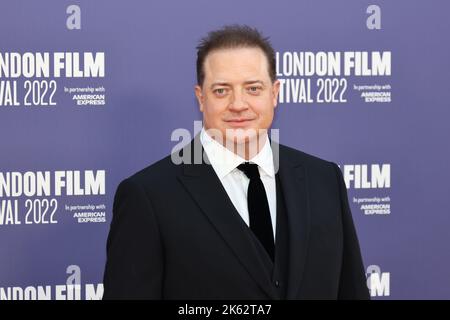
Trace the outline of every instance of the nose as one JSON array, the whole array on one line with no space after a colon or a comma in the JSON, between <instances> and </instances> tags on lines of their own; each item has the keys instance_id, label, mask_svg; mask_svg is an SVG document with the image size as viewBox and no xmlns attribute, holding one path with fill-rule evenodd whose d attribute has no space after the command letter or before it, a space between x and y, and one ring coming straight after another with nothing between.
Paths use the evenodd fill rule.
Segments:
<instances>
[{"instance_id":1,"label":"nose","mask_svg":"<svg viewBox=\"0 0 450 320\"><path fill-rule=\"evenodd\" d=\"M229 105L229 109L232 111L239 112L247 109L249 107L248 106L247 102L246 102L243 94L238 90L235 90L231 96L231 100Z\"/></svg>"}]
</instances>

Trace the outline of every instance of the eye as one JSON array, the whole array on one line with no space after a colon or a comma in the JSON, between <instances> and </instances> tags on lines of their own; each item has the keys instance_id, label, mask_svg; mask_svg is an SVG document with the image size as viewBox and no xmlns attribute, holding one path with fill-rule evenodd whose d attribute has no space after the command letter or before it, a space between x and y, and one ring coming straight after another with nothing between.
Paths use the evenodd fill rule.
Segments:
<instances>
[{"instance_id":1,"label":"eye","mask_svg":"<svg viewBox=\"0 0 450 320\"><path fill-rule=\"evenodd\" d=\"M262 87L260 86L251 86L247 88L248 91L253 94L258 94L262 89Z\"/></svg>"},{"instance_id":2,"label":"eye","mask_svg":"<svg viewBox=\"0 0 450 320\"><path fill-rule=\"evenodd\" d=\"M226 88L216 88L218 89L214 89L213 91L216 95L221 96L222 96L226 95L227 91L226 92Z\"/></svg>"}]
</instances>

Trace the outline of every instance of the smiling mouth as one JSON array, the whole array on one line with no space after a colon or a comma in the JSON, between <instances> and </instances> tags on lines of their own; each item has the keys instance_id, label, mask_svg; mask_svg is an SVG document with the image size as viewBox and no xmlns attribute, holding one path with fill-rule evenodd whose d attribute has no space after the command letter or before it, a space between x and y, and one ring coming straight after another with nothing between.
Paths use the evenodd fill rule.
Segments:
<instances>
[{"instance_id":1,"label":"smiling mouth","mask_svg":"<svg viewBox=\"0 0 450 320\"><path fill-rule=\"evenodd\" d=\"M243 127L247 126L250 122L254 120L255 119L231 119L224 122L228 123L226 124L232 127Z\"/></svg>"},{"instance_id":2,"label":"smiling mouth","mask_svg":"<svg viewBox=\"0 0 450 320\"><path fill-rule=\"evenodd\" d=\"M225 120L225 122L238 123L242 123L252 121L255 119L246 119L242 118L238 118L236 119Z\"/></svg>"}]
</instances>

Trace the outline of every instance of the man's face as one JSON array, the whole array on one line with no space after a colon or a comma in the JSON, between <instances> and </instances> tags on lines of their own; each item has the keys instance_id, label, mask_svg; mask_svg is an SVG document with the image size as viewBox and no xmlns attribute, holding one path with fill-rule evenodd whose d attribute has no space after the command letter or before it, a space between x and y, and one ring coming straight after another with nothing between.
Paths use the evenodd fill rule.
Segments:
<instances>
[{"instance_id":1,"label":"man's face","mask_svg":"<svg viewBox=\"0 0 450 320\"><path fill-rule=\"evenodd\" d=\"M278 80L273 83L270 78L267 58L260 48L234 48L215 50L208 54L204 62L204 71L205 75L202 87L196 86L195 91L203 117L205 129L218 129L226 139L235 143L240 143L251 140L253 135L249 134L242 138L241 134L237 136L235 129L254 130L253 132L260 133L259 129L268 129L272 123L280 85Z\"/></svg>"}]
</instances>

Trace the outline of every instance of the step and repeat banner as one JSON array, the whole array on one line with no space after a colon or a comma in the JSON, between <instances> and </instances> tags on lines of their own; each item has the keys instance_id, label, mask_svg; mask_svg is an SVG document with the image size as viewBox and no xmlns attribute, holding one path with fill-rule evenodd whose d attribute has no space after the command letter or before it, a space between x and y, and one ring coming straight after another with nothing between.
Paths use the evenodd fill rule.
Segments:
<instances>
[{"instance_id":1,"label":"step and repeat banner","mask_svg":"<svg viewBox=\"0 0 450 320\"><path fill-rule=\"evenodd\" d=\"M193 137L201 127L201 116L194 96L196 45L207 32L227 24L249 24L269 37L276 50L278 78L282 84L273 128L278 128L281 143L339 164L344 176L366 270L367 284L373 299L450 299L450 211L447 201L449 197L450 82L448 1L287 1L230 0L225 2L207 0L169 1L2 1L0 9L0 300L57 299L101 299L103 292L102 280L106 256L106 240L112 216L112 200L120 181L167 155L181 142L171 134L182 127Z\"/></svg>"}]
</instances>

